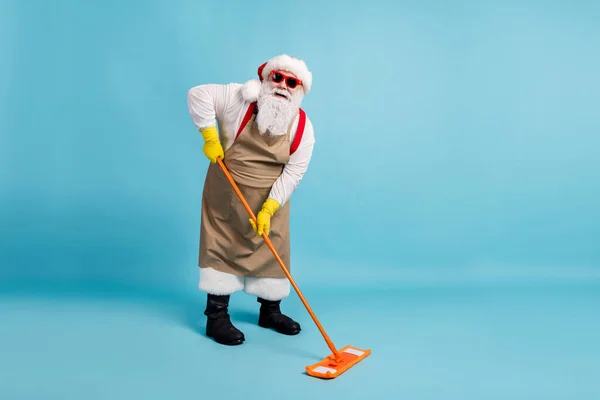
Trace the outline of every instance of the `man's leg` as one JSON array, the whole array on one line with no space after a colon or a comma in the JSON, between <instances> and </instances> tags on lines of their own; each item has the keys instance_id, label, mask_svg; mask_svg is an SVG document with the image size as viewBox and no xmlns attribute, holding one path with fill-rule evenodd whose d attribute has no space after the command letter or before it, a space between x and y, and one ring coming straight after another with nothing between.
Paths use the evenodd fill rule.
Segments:
<instances>
[{"instance_id":1,"label":"man's leg","mask_svg":"<svg viewBox=\"0 0 600 400\"><path fill-rule=\"evenodd\" d=\"M280 303L282 299L288 297L290 293L290 284L287 278L280 279L272 278L260 278L246 277L245 286L244 291L248 294L257 296L257 301L261 304L258 325L265 328L272 328L276 331L283 334L290 335L298 334L301 330L300 324L282 313L280 309Z\"/></svg>"},{"instance_id":2,"label":"man's leg","mask_svg":"<svg viewBox=\"0 0 600 400\"><path fill-rule=\"evenodd\" d=\"M240 331L231 323L228 311L230 296L235 292L243 290L244 286L244 278L229 274L217 271L211 268L200 268L200 277L198 286L200 290L207 293L207 302L206 309L204 313L207 317L206 334L218 343L226 345L237 345L242 343L245 339L244 334Z\"/></svg>"}]
</instances>

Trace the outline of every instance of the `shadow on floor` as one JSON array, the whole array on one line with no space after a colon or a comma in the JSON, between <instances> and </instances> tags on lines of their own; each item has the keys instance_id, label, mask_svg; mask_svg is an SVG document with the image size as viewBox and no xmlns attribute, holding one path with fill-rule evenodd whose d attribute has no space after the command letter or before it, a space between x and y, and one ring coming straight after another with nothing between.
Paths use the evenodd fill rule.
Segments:
<instances>
[{"instance_id":1,"label":"shadow on floor","mask_svg":"<svg viewBox=\"0 0 600 400\"><path fill-rule=\"evenodd\" d=\"M229 312L233 323L246 334L247 338L256 332L250 333L248 327L260 331L262 335L266 335L267 340L255 341L251 345L264 347L265 351L275 352L284 355L292 355L305 358L311 363L320 361L329 354L318 355L312 352L303 350L302 346L307 343L301 335L298 341L291 337L288 345L277 342L277 345L272 345L268 335L273 335L273 338L281 338L280 334L271 329L258 328L259 304L251 297L246 297L242 295L231 300ZM211 343L216 343L206 335L206 319L204 312L206 302L204 296L177 296L164 303L157 304L157 309L166 320L189 329ZM303 326L303 330L314 328L313 325Z\"/></svg>"},{"instance_id":2,"label":"shadow on floor","mask_svg":"<svg viewBox=\"0 0 600 400\"><path fill-rule=\"evenodd\" d=\"M102 302L123 304L133 306L132 310L157 317L167 323L187 329L205 340L207 345L219 345L206 335L206 319L204 312L206 305L206 294L199 292L163 292L141 288L110 285L26 285L20 286L0 287L0 301L30 301L79 303L84 302ZM262 337L252 342L253 346L264 347L265 351L305 358L312 362L320 361L326 354L320 356L302 349L307 343L303 331L298 338L290 338L290 342L280 341L274 345L269 334L274 339L280 339L281 335L272 330L258 327L258 320L260 304L253 297L242 293L231 296L230 313L232 322L248 336L261 332ZM304 318L300 315L289 315L301 322L303 330L316 329L309 318ZM282 305L282 311L286 313L286 307Z\"/></svg>"}]
</instances>

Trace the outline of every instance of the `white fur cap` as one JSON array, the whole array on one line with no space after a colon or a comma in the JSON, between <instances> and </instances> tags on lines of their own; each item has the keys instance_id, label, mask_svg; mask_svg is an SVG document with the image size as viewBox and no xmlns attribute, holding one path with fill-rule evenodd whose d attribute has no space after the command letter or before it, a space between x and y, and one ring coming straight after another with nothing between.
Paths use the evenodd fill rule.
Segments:
<instances>
[{"instance_id":1,"label":"white fur cap","mask_svg":"<svg viewBox=\"0 0 600 400\"><path fill-rule=\"evenodd\" d=\"M250 80L242 85L241 92L242 96L245 101L252 102L257 101L261 88L261 82L258 80Z\"/></svg>"},{"instance_id":2,"label":"white fur cap","mask_svg":"<svg viewBox=\"0 0 600 400\"><path fill-rule=\"evenodd\" d=\"M311 90L312 82L312 74L308 69L304 61L295 58L285 54L283 54L273 58L267 62L261 65L258 69L259 80L250 80L245 83L242 88L242 95L245 100L250 101L256 101L261 88L261 82L266 79L272 71L277 69L293 73L295 75L302 81L305 94Z\"/></svg>"}]
</instances>

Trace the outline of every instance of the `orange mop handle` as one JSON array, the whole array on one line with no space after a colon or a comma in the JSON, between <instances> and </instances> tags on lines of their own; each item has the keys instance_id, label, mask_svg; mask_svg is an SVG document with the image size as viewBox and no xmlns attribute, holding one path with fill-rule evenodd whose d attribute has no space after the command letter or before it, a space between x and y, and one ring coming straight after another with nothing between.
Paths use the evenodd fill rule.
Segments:
<instances>
[{"instance_id":1,"label":"orange mop handle","mask_svg":"<svg viewBox=\"0 0 600 400\"><path fill-rule=\"evenodd\" d=\"M262 236L268 246L274 255L304 305L320 331L333 354L339 359L340 356L333 343L327 334L298 287L276 251L272 243L266 234L263 232ZM217 161L243 204L246 210L256 225L258 224L255 216L235 182L219 156Z\"/></svg>"}]
</instances>

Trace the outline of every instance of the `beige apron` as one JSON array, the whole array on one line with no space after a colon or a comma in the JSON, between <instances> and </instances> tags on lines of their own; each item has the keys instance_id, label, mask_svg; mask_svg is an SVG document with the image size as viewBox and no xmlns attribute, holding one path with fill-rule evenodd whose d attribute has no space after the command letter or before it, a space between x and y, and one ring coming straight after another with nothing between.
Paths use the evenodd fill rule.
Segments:
<instances>
[{"instance_id":1,"label":"beige apron","mask_svg":"<svg viewBox=\"0 0 600 400\"><path fill-rule=\"evenodd\" d=\"M210 163L207 173L202 198L199 267L204 268L209 267L221 272L242 276L278 278L286 277L270 249L266 245L262 237L256 234L249 222L250 217L236 193L218 164ZM257 215L268 196L274 183L278 179L290 157L290 126L286 135L268 137L261 135L257 128L254 114L225 153L224 162L252 211ZM271 217L269 237L279 255L290 272L289 200Z\"/></svg>"}]
</instances>

